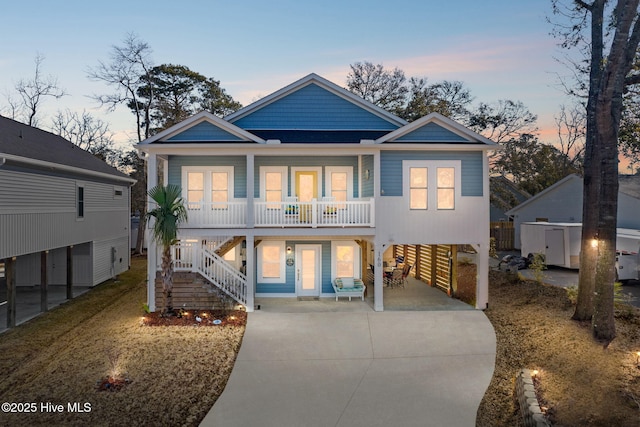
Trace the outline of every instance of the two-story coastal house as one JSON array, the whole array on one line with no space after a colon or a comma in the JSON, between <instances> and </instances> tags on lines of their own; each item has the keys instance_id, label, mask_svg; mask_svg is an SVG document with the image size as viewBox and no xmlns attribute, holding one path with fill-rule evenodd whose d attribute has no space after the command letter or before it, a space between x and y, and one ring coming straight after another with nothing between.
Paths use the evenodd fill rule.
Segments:
<instances>
[{"instance_id":1,"label":"two-story coastal house","mask_svg":"<svg viewBox=\"0 0 640 427\"><path fill-rule=\"evenodd\" d=\"M438 274L438 253L450 258L444 264L455 262L455 245L469 245L477 251L476 308L485 308L488 301L489 207L489 175L487 151L497 148L495 143L439 114L431 114L410 124L313 73L222 119L204 111L140 143L137 147L148 162L149 189L159 183L180 185L188 212L188 222L179 229L179 243L174 249L175 269L195 271L253 311L255 297L334 297L332 283L336 277L374 278L367 283L368 296L374 294L374 310L383 311L384 261L395 247L409 248L411 255L405 261L414 264L413 272L432 284ZM149 272L148 301L151 309L158 307L160 290L153 283L160 266L155 244L149 240Z\"/></svg>"}]
</instances>

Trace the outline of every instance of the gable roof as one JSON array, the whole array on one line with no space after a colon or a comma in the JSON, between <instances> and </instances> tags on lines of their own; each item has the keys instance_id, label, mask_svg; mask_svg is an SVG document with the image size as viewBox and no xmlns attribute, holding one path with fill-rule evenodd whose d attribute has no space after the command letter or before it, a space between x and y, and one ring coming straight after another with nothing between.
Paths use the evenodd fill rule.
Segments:
<instances>
[{"instance_id":1,"label":"gable roof","mask_svg":"<svg viewBox=\"0 0 640 427\"><path fill-rule=\"evenodd\" d=\"M57 169L62 169L72 172L120 180L134 184L135 180L67 140L59 136L43 130L0 116L0 159L30 164L36 166Z\"/></svg>"},{"instance_id":2,"label":"gable roof","mask_svg":"<svg viewBox=\"0 0 640 427\"><path fill-rule=\"evenodd\" d=\"M558 181L552 185L548 187L542 191L536 194L527 200L516 206L512 209L506 212L507 215L513 215L523 208L535 202L544 197L548 194L556 190L565 185L579 181L582 185L582 178L576 174L571 174Z\"/></svg>"},{"instance_id":3,"label":"gable roof","mask_svg":"<svg viewBox=\"0 0 640 427\"><path fill-rule=\"evenodd\" d=\"M378 144L383 143L409 143L420 142L457 143L480 144L494 147L498 147L498 144L483 136L471 130L449 118L438 113L433 112L377 139L374 142Z\"/></svg>"},{"instance_id":4,"label":"gable roof","mask_svg":"<svg viewBox=\"0 0 640 427\"><path fill-rule=\"evenodd\" d=\"M508 211L505 214L511 215L515 214L521 209L542 198L546 197L546 195L566 185L577 182L580 186L580 190L582 191L582 177L576 174L571 174L555 183L549 187ZM619 192L635 199L640 199L640 175L619 175Z\"/></svg>"},{"instance_id":5,"label":"gable roof","mask_svg":"<svg viewBox=\"0 0 640 427\"><path fill-rule=\"evenodd\" d=\"M266 122L266 116L270 115L269 109L274 107L277 102L285 109L289 106L283 104L289 103L293 104L297 98L301 98L310 93L316 96L320 94L331 98L332 102L341 104L343 108L351 107L350 113L357 114L359 119L367 123L371 130L384 130L389 131L405 125L407 122L370 102L323 78L313 72L283 88L225 117L225 120L244 128L263 129ZM324 110L317 110L318 106L299 102L288 110L289 122L303 119L305 115L323 119L333 124L340 123L344 126L349 126L349 120L344 119L342 111L331 108ZM344 127L336 130L348 130L348 127ZM250 116L254 116L251 121L254 123L249 123ZM319 130L308 127L307 130ZM255 120L260 115L260 120ZM358 130L363 130L361 126Z\"/></svg>"},{"instance_id":6,"label":"gable roof","mask_svg":"<svg viewBox=\"0 0 640 427\"><path fill-rule=\"evenodd\" d=\"M521 189L513 182L504 176L500 175L498 176L490 176L490 200L492 205L505 211L522 203L532 197L529 193Z\"/></svg>"},{"instance_id":7,"label":"gable roof","mask_svg":"<svg viewBox=\"0 0 640 427\"><path fill-rule=\"evenodd\" d=\"M146 145L154 143L191 142L234 142L265 143L265 140L230 123L222 119L207 111L202 111L167 129L139 143L138 145Z\"/></svg>"}]
</instances>

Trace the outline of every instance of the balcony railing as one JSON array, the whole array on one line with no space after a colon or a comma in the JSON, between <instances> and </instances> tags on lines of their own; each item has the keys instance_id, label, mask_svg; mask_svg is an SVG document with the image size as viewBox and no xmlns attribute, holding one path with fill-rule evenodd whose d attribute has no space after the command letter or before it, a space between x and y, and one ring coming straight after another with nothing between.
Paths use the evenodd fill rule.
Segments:
<instances>
[{"instance_id":1,"label":"balcony railing","mask_svg":"<svg viewBox=\"0 0 640 427\"><path fill-rule=\"evenodd\" d=\"M254 219L253 223L255 227L354 227L375 227L374 208L374 199L343 201L329 201L313 199L309 202L292 202L288 201L280 202L254 201ZM247 200L234 201L213 203L187 203L188 220L186 227L193 228L247 228Z\"/></svg>"},{"instance_id":2,"label":"balcony railing","mask_svg":"<svg viewBox=\"0 0 640 427\"><path fill-rule=\"evenodd\" d=\"M247 226L246 215L247 204L246 200L233 200L235 201L208 203L200 202L192 202L186 203L188 218L188 227L209 228L243 228Z\"/></svg>"},{"instance_id":3,"label":"balcony railing","mask_svg":"<svg viewBox=\"0 0 640 427\"><path fill-rule=\"evenodd\" d=\"M338 201L321 201L314 199L309 202L277 202L255 201L255 227L321 227L374 226L374 200Z\"/></svg>"}]
</instances>

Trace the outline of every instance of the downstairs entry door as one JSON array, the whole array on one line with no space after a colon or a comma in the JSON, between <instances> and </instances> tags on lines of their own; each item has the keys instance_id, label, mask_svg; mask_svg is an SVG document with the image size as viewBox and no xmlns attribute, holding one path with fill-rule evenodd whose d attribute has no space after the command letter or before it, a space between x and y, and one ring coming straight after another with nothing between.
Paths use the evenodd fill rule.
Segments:
<instances>
[{"instance_id":1,"label":"downstairs entry door","mask_svg":"<svg viewBox=\"0 0 640 427\"><path fill-rule=\"evenodd\" d=\"M311 296L316 297L320 295L321 291L321 245L315 244L304 244L302 245L296 245L296 260L295 264L296 278L296 291L298 296Z\"/></svg>"}]
</instances>

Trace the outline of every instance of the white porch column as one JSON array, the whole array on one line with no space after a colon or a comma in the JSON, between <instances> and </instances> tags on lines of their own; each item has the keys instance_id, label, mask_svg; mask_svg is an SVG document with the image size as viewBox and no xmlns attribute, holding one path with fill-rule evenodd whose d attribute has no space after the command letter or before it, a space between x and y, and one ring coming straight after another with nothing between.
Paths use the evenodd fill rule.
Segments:
<instances>
[{"instance_id":1,"label":"white porch column","mask_svg":"<svg viewBox=\"0 0 640 427\"><path fill-rule=\"evenodd\" d=\"M145 232L145 237L148 249L147 254L148 263L147 268L147 303L150 311L156 311L155 300L155 281L157 266L157 250L156 243L151 232L152 220L149 220L146 225ZM155 154L149 154L147 160L147 191L156 186L158 181L157 170L157 158ZM151 198L147 196L147 212L153 208Z\"/></svg>"},{"instance_id":2,"label":"white porch column","mask_svg":"<svg viewBox=\"0 0 640 427\"><path fill-rule=\"evenodd\" d=\"M247 175L247 182L246 189L247 193L246 198L247 202L246 211L246 228L253 228L255 223L254 216L255 209L254 204L254 154L247 154L246 159Z\"/></svg>"},{"instance_id":3,"label":"white porch column","mask_svg":"<svg viewBox=\"0 0 640 427\"><path fill-rule=\"evenodd\" d=\"M163 180L163 185L166 186L169 184L168 171L168 156L166 157L161 159L161 169Z\"/></svg>"},{"instance_id":4,"label":"white porch column","mask_svg":"<svg viewBox=\"0 0 640 427\"><path fill-rule=\"evenodd\" d=\"M374 187L374 191L373 195L376 200L381 196L382 187L381 189L381 178L380 176L381 172L380 155L379 151L374 154L373 159Z\"/></svg>"},{"instance_id":5,"label":"white porch column","mask_svg":"<svg viewBox=\"0 0 640 427\"><path fill-rule=\"evenodd\" d=\"M246 260L247 294L247 299L246 312L253 312L255 303L255 261L255 251L254 249L255 241L253 233L247 233L246 238L246 248L245 252Z\"/></svg>"},{"instance_id":6,"label":"white porch column","mask_svg":"<svg viewBox=\"0 0 640 427\"><path fill-rule=\"evenodd\" d=\"M374 270L374 311L384 311L383 296L383 257L384 249L381 243L376 241L374 244L375 245L374 256L375 267Z\"/></svg>"}]
</instances>

